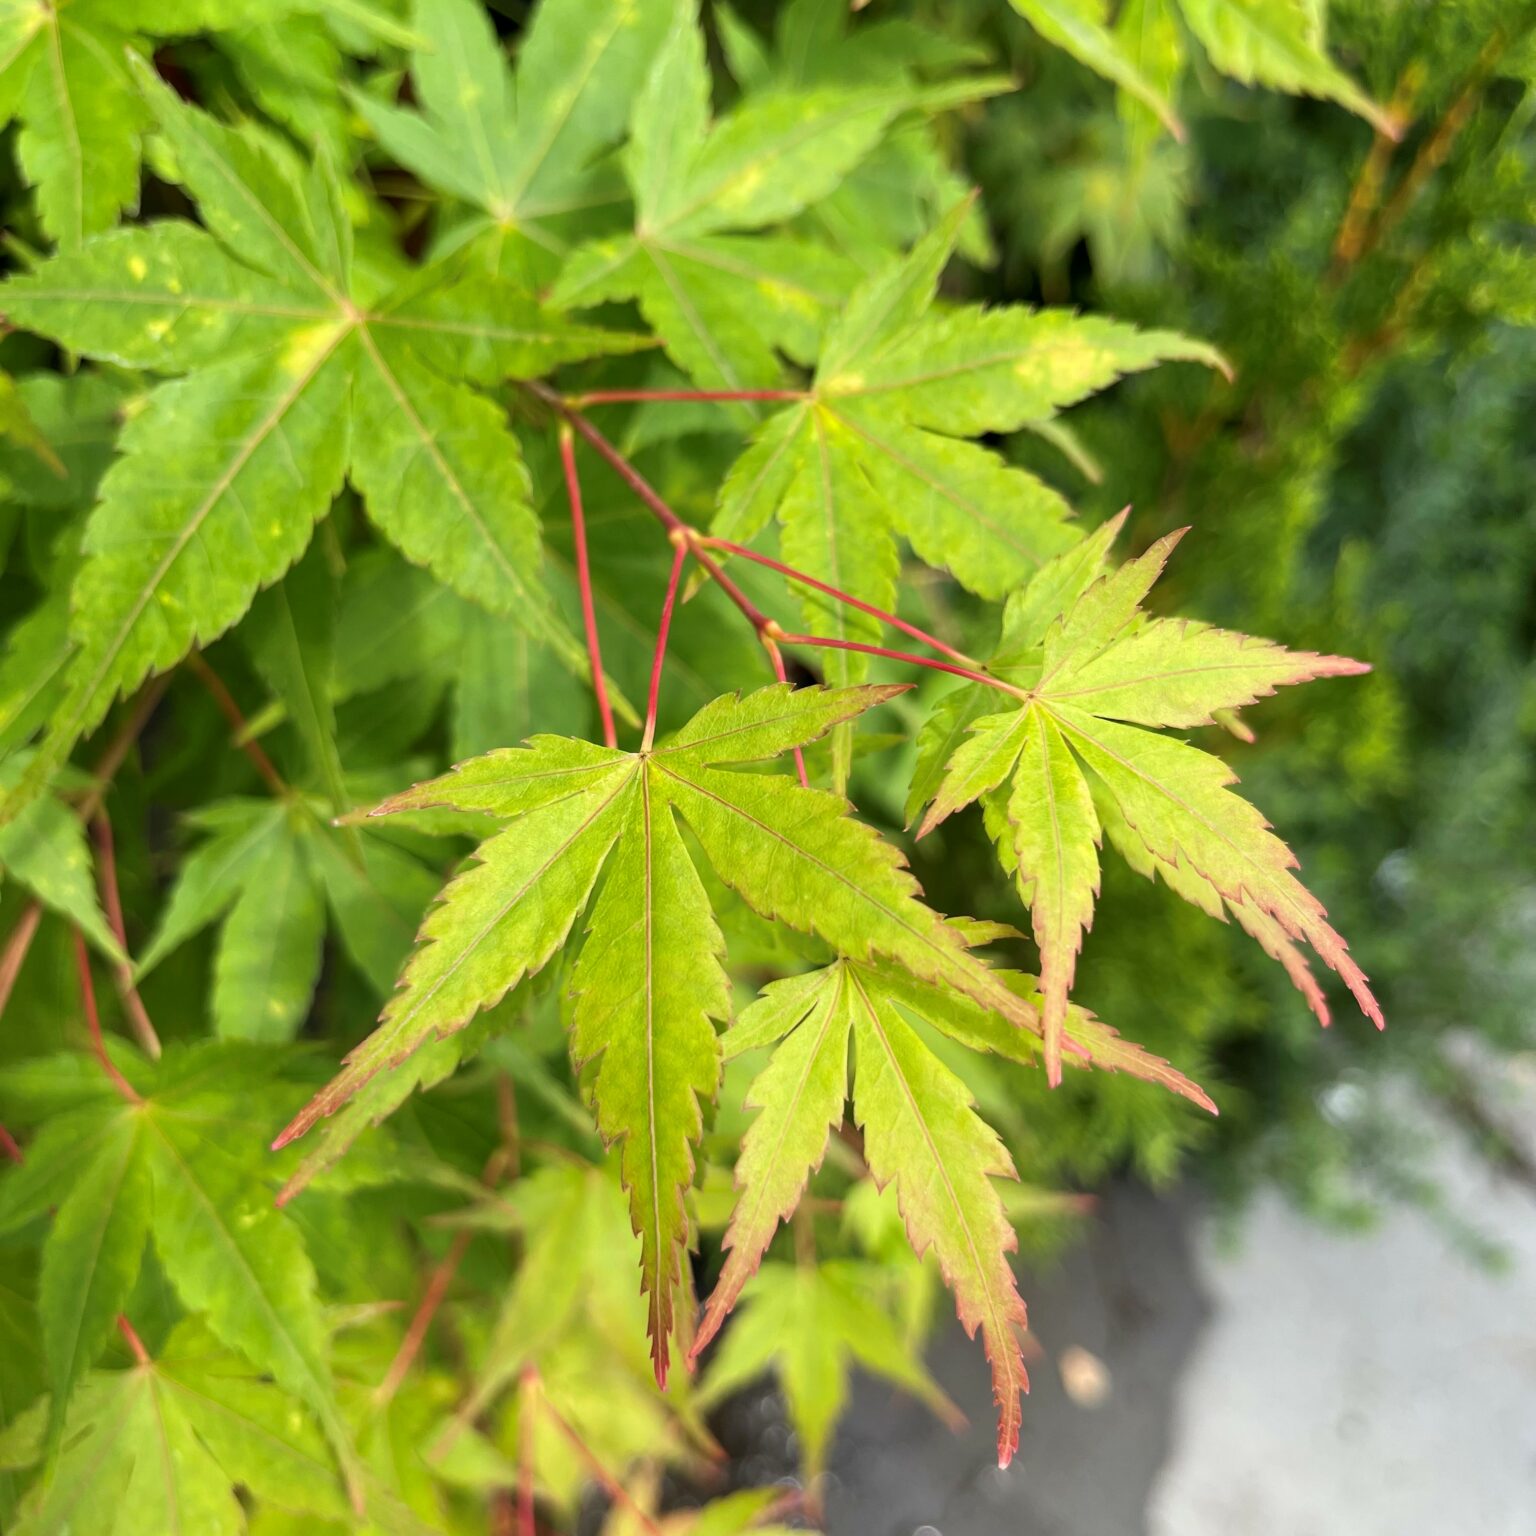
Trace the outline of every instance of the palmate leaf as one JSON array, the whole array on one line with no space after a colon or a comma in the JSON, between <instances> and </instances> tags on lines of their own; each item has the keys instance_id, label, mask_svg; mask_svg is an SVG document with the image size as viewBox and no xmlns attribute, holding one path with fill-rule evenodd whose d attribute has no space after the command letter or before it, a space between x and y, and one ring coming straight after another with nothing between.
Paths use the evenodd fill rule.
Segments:
<instances>
[{"instance_id":1,"label":"palmate leaf","mask_svg":"<svg viewBox=\"0 0 1536 1536\"><path fill-rule=\"evenodd\" d=\"M562 248L562 217L618 193L613 176L594 162L624 131L632 99L664 35L672 7L663 0L546 0L533 12L513 76L483 7L475 0L417 0L412 25L421 43L411 65L417 112L360 95L355 102L389 155L434 187L485 212L488 227L518 261L547 261L547 250Z\"/></svg>"},{"instance_id":2,"label":"palmate leaf","mask_svg":"<svg viewBox=\"0 0 1536 1536\"><path fill-rule=\"evenodd\" d=\"M761 1112L744 1139L736 1174L740 1195L725 1241L728 1259L705 1311L694 1348L696 1353L710 1341L757 1268L776 1227L797 1205L808 1177L821 1162L830 1128L840 1122L849 1092L849 1049L854 1057L852 1100L870 1169L881 1187L894 1180L909 1238L919 1255L932 1245L968 1333L981 1332L993 1372L1000 1464L1006 1466L1017 1446L1021 1394L1028 1386L1016 1331L1026 1319L1006 1256L1017 1242L990 1178L1017 1176L998 1136L976 1114L968 1091L919 1038L902 1014L913 998L887 984L884 966L840 962L819 973L771 984L724 1040L727 1054L779 1040L773 1060L748 1093Z\"/></svg>"},{"instance_id":3,"label":"palmate leaf","mask_svg":"<svg viewBox=\"0 0 1536 1536\"><path fill-rule=\"evenodd\" d=\"M590 242L571 255L553 292L554 302L572 306L633 298L677 365L703 388L731 390L772 386L781 378L780 350L808 363L825 314L848 290L857 269L816 242L793 236L745 234L793 218L835 189L847 173L875 148L890 121L922 100L921 88L892 84L753 91L719 121L710 119L710 78L695 5L678 4L670 31L635 102L624 163L636 210L633 234Z\"/></svg>"},{"instance_id":4,"label":"palmate leaf","mask_svg":"<svg viewBox=\"0 0 1536 1536\"><path fill-rule=\"evenodd\" d=\"M846 1261L817 1265L765 1264L746 1285L744 1308L715 1356L699 1401L708 1407L774 1369L783 1389L792 1423L800 1439L807 1485L814 1490L825 1464L834 1429L848 1400L852 1367L856 1364L912 1393L953 1426L963 1423L963 1416L908 1348L895 1324L870 1296L872 1275L860 1264Z\"/></svg>"},{"instance_id":5,"label":"palmate leaf","mask_svg":"<svg viewBox=\"0 0 1536 1536\"><path fill-rule=\"evenodd\" d=\"M140 980L197 932L213 923L222 924L215 962L211 1012L215 1036L278 1043L292 1039L309 1011L329 919L335 923L346 953L381 994L389 990L421 914L437 887L437 877L419 859L368 834L339 832L321 823L318 805L237 799L210 804L191 823L206 836L182 863L153 936L139 958L135 974Z\"/></svg>"},{"instance_id":6,"label":"palmate leaf","mask_svg":"<svg viewBox=\"0 0 1536 1536\"><path fill-rule=\"evenodd\" d=\"M361 1476L334 1391L314 1269L293 1220L274 1206L263 1142L275 1101L269 1081L279 1061L241 1046L171 1047L153 1067L124 1049L118 1057L142 1099L131 1103L114 1093L93 1063L90 1096L51 1118L28 1148L25 1162L0 1181L0 1232L15 1231L57 1209L44 1244L39 1308L59 1422L72 1412L68 1390L99 1355L138 1275L146 1230L152 1237L161 1269L184 1306L315 1414L351 1486ZM65 1465L74 1433L65 1421ZM67 1480L61 1466L53 1486Z\"/></svg>"},{"instance_id":7,"label":"palmate leaf","mask_svg":"<svg viewBox=\"0 0 1536 1536\"><path fill-rule=\"evenodd\" d=\"M931 800L920 835L968 802L982 798L990 831L1031 912L1041 959L1048 1072L1058 1081L1066 1009L1077 953L1099 889L1098 845L1105 830L1138 870L1162 873L1173 890L1220 916L1223 902L1296 979L1326 1023L1327 1014L1291 941L1304 941L1345 980L1366 1015L1381 1025L1380 1010L1344 941L1328 924L1321 904L1290 874L1296 860L1255 809L1227 789L1234 776L1221 760L1153 730L1211 724L1215 712L1249 705L1282 685L1369 670L1357 661L1306 653L1188 621L1148 618L1139 607L1180 535L1162 539L1143 556L1111 571L1106 556L1124 515L1045 567L1008 605L992 672L1023 691L1019 704L993 713L994 694L978 685L945 708L943 724L920 743L918 806Z\"/></svg>"},{"instance_id":8,"label":"palmate leaf","mask_svg":"<svg viewBox=\"0 0 1536 1536\"><path fill-rule=\"evenodd\" d=\"M653 1357L659 1378L665 1374L686 1223L681 1193L692 1180L702 1098L714 1095L721 1061L712 1022L729 1016L728 987L719 964L720 940L703 886L680 836L680 815L716 873L760 915L817 935L851 958L887 955L917 976L954 988L1024 1029L1037 1026L1035 1010L970 954L962 937L922 904L896 850L847 815L847 802L784 778L722 768L774 758L903 690L891 687L792 690L781 685L714 701L653 751L633 754L560 738L537 737L525 748L494 752L383 803L374 815L442 805L504 817L509 824L481 846L476 864L449 884L374 1034L348 1056L345 1068L278 1138L285 1145L432 1040L457 1030L556 954L603 879L572 981L572 1052L579 1062L600 1058L594 1084L599 1130L618 1141L633 1223L641 1238Z\"/></svg>"},{"instance_id":9,"label":"palmate leaf","mask_svg":"<svg viewBox=\"0 0 1536 1536\"><path fill-rule=\"evenodd\" d=\"M106 235L6 286L5 303L11 319L81 352L133 367L189 375L157 386L128 426L85 533L85 557L72 598L73 661L33 772L0 813L13 815L80 736L95 726L115 697L237 622L256 594L296 561L348 475L386 538L467 598L520 620L580 672L586 657L550 606L539 575L540 541L520 454L500 412L472 386L545 371L561 361L634 347L640 340L568 324L501 280L448 267L420 274L402 290L365 309L351 297L351 233L323 162L307 172L281 143L253 127L227 128L182 103L145 68L140 80L208 230L172 221ZM179 445L174 474L166 474L165 442ZM368 430L351 432L354 412Z\"/></svg>"},{"instance_id":10,"label":"palmate leaf","mask_svg":"<svg viewBox=\"0 0 1536 1536\"><path fill-rule=\"evenodd\" d=\"M888 610L895 606L898 534L930 565L947 568L964 586L986 598L1002 598L1077 539L1066 500L1040 480L965 437L1013 431L1042 420L1122 377L1171 358L1224 366L1212 348L1183 337L1062 311L969 307L933 313L938 281L969 209L961 203L905 257L893 260L859 286L827 331L810 396L767 420L724 484L715 532L739 541L750 540L777 517L787 560L814 576ZM870 643L880 637L877 621L813 592L803 602L811 633L845 642ZM828 663L829 679L848 684L866 675L867 657L838 651ZM847 777L847 745L842 746L837 782Z\"/></svg>"}]
</instances>

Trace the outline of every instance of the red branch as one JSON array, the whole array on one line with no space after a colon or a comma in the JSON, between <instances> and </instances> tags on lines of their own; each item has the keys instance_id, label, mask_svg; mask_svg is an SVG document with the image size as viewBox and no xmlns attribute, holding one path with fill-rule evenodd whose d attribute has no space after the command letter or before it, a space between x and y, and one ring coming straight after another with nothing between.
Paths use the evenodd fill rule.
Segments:
<instances>
[{"instance_id":1,"label":"red branch","mask_svg":"<svg viewBox=\"0 0 1536 1536\"><path fill-rule=\"evenodd\" d=\"M933 635L874 605L866 602L812 576L733 541L713 536L699 535L696 541L714 549L719 549L773 570L795 583L807 586L895 628L964 666L976 669L979 664L972 658L954 649Z\"/></svg>"},{"instance_id":2,"label":"red branch","mask_svg":"<svg viewBox=\"0 0 1536 1536\"><path fill-rule=\"evenodd\" d=\"M151 1364L151 1358L141 1340L124 1314L118 1314L117 1326L139 1366L143 1367Z\"/></svg>"},{"instance_id":3,"label":"red branch","mask_svg":"<svg viewBox=\"0 0 1536 1536\"><path fill-rule=\"evenodd\" d=\"M103 902L109 925L126 956L128 947L116 869L115 848L110 821L104 811L98 811L92 823L97 846ZM126 961L114 965L114 977L125 1012L141 1046L153 1060L161 1057L161 1042L134 984L132 966Z\"/></svg>"},{"instance_id":4,"label":"red branch","mask_svg":"<svg viewBox=\"0 0 1536 1536\"><path fill-rule=\"evenodd\" d=\"M802 391L778 389L704 390L618 389L592 392L565 397L564 403L575 411L594 405L645 402L785 402L798 401L806 398Z\"/></svg>"},{"instance_id":5,"label":"red branch","mask_svg":"<svg viewBox=\"0 0 1536 1536\"><path fill-rule=\"evenodd\" d=\"M605 745L611 748L616 745L615 723L606 688L590 573L582 497L575 463L573 437L569 426L563 425L559 435L559 445L570 509L576 566L593 686L602 726Z\"/></svg>"},{"instance_id":6,"label":"red branch","mask_svg":"<svg viewBox=\"0 0 1536 1536\"><path fill-rule=\"evenodd\" d=\"M3 1014L40 922L42 911L40 903L33 901L22 912L0 955L0 1014Z\"/></svg>"},{"instance_id":7,"label":"red branch","mask_svg":"<svg viewBox=\"0 0 1536 1536\"><path fill-rule=\"evenodd\" d=\"M674 556L659 623L649 687L647 710L641 747L642 752L648 752L653 744L659 701L659 693L670 629L681 573L688 555L688 541L684 536L678 535L673 538Z\"/></svg>"},{"instance_id":8,"label":"red branch","mask_svg":"<svg viewBox=\"0 0 1536 1536\"><path fill-rule=\"evenodd\" d=\"M465 1228L456 1235L447 1253L434 1269L404 1338L383 1380L374 1393L374 1407L381 1408L389 1403L411 1368L424 1343L432 1322L445 1298L472 1239L472 1230Z\"/></svg>"},{"instance_id":9,"label":"red branch","mask_svg":"<svg viewBox=\"0 0 1536 1536\"><path fill-rule=\"evenodd\" d=\"M611 1499L623 1505L635 1518L648 1536L662 1536L659 1528L602 1462L576 1431L549 1401L542 1392L537 1400L551 1421L574 1448L590 1468L594 1477Z\"/></svg>"},{"instance_id":10,"label":"red branch","mask_svg":"<svg viewBox=\"0 0 1536 1536\"><path fill-rule=\"evenodd\" d=\"M73 933L74 946L83 1004L93 1049L114 1086L127 1103L142 1103L141 1097L119 1070L108 1055L101 1029L94 986L91 976L89 959L84 940L79 931Z\"/></svg>"},{"instance_id":11,"label":"red branch","mask_svg":"<svg viewBox=\"0 0 1536 1536\"><path fill-rule=\"evenodd\" d=\"M19 1165L24 1162L24 1156L17 1142L5 1126L0 1123L0 1151L13 1163Z\"/></svg>"},{"instance_id":12,"label":"red branch","mask_svg":"<svg viewBox=\"0 0 1536 1536\"><path fill-rule=\"evenodd\" d=\"M780 632L774 637L784 644L858 652L964 677L1022 698L1030 697L1027 693L983 672L879 646L851 641Z\"/></svg>"},{"instance_id":13,"label":"red branch","mask_svg":"<svg viewBox=\"0 0 1536 1536\"><path fill-rule=\"evenodd\" d=\"M763 642L768 652L777 679L782 683L788 684L787 673L781 650L778 645L772 638L765 636ZM800 783L803 788L810 788L802 747L797 744L792 750Z\"/></svg>"},{"instance_id":14,"label":"red branch","mask_svg":"<svg viewBox=\"0 0 1536 1536\"><path fill-rule=\"evenodd\" d=\"M229 690L200 653L193 651L186 659L186 664L203 685L229 723L239 746L273 794L286 799L289 793L287 785L259 743L247 737L247 721Z\"/></svg>"},{"instance_id":15,"label":"red branch","mask_svg":"<svg viewBox=\"0 0 1536 1536\"><path fill-rule=\"evenodd\" d=\"M523 1374L523 1399L521 1405L522 1420L519 1427L518 1502L518 1536L538 1536L535 1512L534 1465L534 1414L539 1388L539 1380L536 1370L529 1366Z\"/></svg>"}]
</instances>

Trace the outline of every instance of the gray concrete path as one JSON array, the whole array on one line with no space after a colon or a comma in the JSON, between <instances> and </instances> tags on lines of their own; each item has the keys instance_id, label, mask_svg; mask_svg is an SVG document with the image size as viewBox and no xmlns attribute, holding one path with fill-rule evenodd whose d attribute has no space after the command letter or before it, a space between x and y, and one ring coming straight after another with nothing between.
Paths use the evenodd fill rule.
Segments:
<instances>
[{"instance_id":1,"label":"gray concrete path","mask_svg":"<svg viewBox=\"0 0 1536 1536\"><path fill-rule=\"evenodd\" d=\"M1508 1249L1512 1267L1497 1277L1476 1269L1419 1215L1395 1213L1370 1235L1347 1237L1321 1230L1269 1197L1250 1211L1235 1249L1225 1251L1193 1196L1160 1201L1138 1189L1111 1190L1089 1241L1051 1273L1026 1277L1033 1329L1040 1348L1019 1458L1007 1475L993 1465L989 1392L982 1352L952 1326L936 1342L932 1366L973 1420L970 1434L954 1439L911 1403L865 1381L836 1452L826 1511L829 1536L1536 1536L1536 1201L1527 1187L1496 1177L1463 1151L1447 1150L1437 1171L1455 1206ZM1105 1364L1108 1394L1098 1407L1072 1400L1060 1377L1062 1355L1075 1346Z\"/></svg>"}]
</instances>

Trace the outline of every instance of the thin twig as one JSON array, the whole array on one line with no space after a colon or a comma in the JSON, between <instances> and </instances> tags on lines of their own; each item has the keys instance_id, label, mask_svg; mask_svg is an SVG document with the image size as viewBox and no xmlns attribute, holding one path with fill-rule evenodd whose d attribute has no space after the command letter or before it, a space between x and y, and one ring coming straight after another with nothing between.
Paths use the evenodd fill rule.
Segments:
<instances>
[{"instance_id":1,"label":"thin twig","mask_svg":"<svg viewBox=\"0 0 1536 1536\"><path fill-rule=\"evenodd\" d=\"M530 1367L524 1371L522 1379L522 1401L520 1405L518 1483L518 1536L537 1536L534 1480L534 1441L535 1413L539 1388L538 1372Z\"/></svg>"},{"instance_id":2,"label":"thin twig","mask_svg":"<svg viewBox=\"0 0 1536 1536\"><path fill-rule=\"evenodd\" d=\"M41 903L33 900L22 912L0 955L0 1016L3 1014L38 928L42 913Z\"/></svg>"},{"instance_id":3,"label":"thin twig","mask_svg":"<svg viewBox=\"0 0 1536 1536\"><path fill-rule=\"evenodd\" d=\"M74 946L83 1006L93 1049L113 1085L126 1102L137 1104L142 1103L141 1097L113 1063L106 1049L100 1023L88 954L83 937L77 928L73 934Z\"/></svg>"},{"instance_id":4,"label":"thin twig","mask_svg":"<svg viewBox=\"0 0 1536 1536\"><path fill-rule=\"evenodd\" d=\"M778 645L772 638L765 635L763 641L778 681L787 685L788 681L787 671L781 651ZM803 788L810 788L802 747L798 744L793 747L793 755L799 780Z\"/></svg>"},{"instance_id":5,"label":"thin twig","mask_svg":"<svg viewBox=\"0 0 1536 1536\"><path fill-rule=\"evenodd\" d=\"M1021 699L1029 699L1028 692L981 671L867 643L780 632L772 636L781 644L850 651L881 657L928 669L956 675L994 688Z\"/></svg>"},{"instance_id":6,"label":"thin twig","mask_svg":"<svg viewBox=\"0 0 1536 1536\"><path fill-rule=\"evenodd\" d=\"M93 785L77 809L82 820L87 822L96 814L115 775L172 681L172 673L166 672L151 680L140 693L132 710L108 745L92 771Z\"/></svg>"},{"instance_id":7,"label":"thin twig","mask_svg":"<svg viewBox=\"0 0 1536 1536\"><path fill-rule=\"evenodd\" d=\"M0 1123L0 1151L8 1160L17 1165L21 1165L24 1161L24 1156L17 1142L5 1126Z\"/></svg>"},{"instance_id":8,"label":"thin twig","mask_svg":"<svg viewBox=\"0 0 1536 1536\"><path fill-rule=\"evenodd\" d=\"M110 821L104 811L98 811L92 823L97 847L102 899L109 925L126 956L128 947L116 869L115 848ZM162 1053L161 1042L135 986L131 961L113 963L114 978L126 1015L141 1046L152 1059L158 1060Z\"/></svg>"},{"instance_id":9,"label":"thin twig","mask_svg":"<svg viewBox=\"0 0 1536 1536\"><path fill-rule=\"evenodd\" d=\"M473 1237L473 1230L466 1228L457 1233L445 1256L434 1269L412 1320L383 1380L373 1394L373 1406L377 1410L386 1406L395 1395L419 1354L431 1325L446 1296Z\"/></svg>"},{"instance_id":10,"label":"thin twig","mask_svg":"<svg viewBox=\"0 0 1536 1536\"><path fill-rule=\"evenodd\" d=\"M1358 172L1334 243L1331 279L1336 283L1365 252L1370 221L1378 206L1387 171L1400 141L1378 128L1369 151ZM1425 74L1422 63L1414 60L1400 77L1388 107L1389 114L1397 123L1407 123Z\"/></svg>"},{"instance_id":11,"label":"thin twig","mask_svg":"<svg viewBox=\"0 0 1536 1536\"><path fill-rule=\"evenodd\" d=\"M615 389L590 392L564 397L564 403L573 410L582 410L593 405L648 402L788 402L804 400L806 396L803 391L779 389L714 390Z\"/></svg>"},{"instance_id":12,"label":"thin twig","mask_svg":"<svg viewBox=\"0 0 1536 1536\"><path fill-rule=\"evenodd\" d=\"M193 651L186 659L187 666L203 685L231 726L234 739L272 792L282 798L287 798L290 792L288 786L258 742L248 736L245 716L225 685L200 653Z\"/></svg>"},{"instance_id":13,"label":"thin twig","mask_svg":"<svg viewBox=\"0 0 1536 1536\"><path fill-rule=\"evenodd\" d=\"M601 722L605 746L616 746L616 729L606 687L591 579L581 491L575 463L572 430L569 424L563 422L559 434L559 446L569 503L577 574L593 687Z\"/></svg>"},{"instance_id":14,"label":"thin twig","mask_svg":"<svg viewBox=\"0 0 1536 1536\"><path fill-rule=\"evenodd\" d=\"M124 1314L119 1314L117 1318L117 1326L139 1366L143 1367L151 1365L151 1358L137 1333Z\"/></svg>"},{"instance_id":15,"label":"thin twig","mask_svg":"<svg viewBox=\"0 0 1536 1536\"><path fill-rule=\"evenodd\" d=\"M640 751L644 753L651 749L654 739L659 702L659 693L670 629L681 573L688 556L688 540L680 534L673 537L674 556L659 622L650 680L646 715Z\"/></svg>"},{"instance_id":16,"label":"thin twig","mask_svg":"<svg viewBox=\"0 0 1536 1536\"><path fill-rule=\"evenodd\" d=\"M548 1399L547 1395L541 1393L538 1400L540 1407L587 1464L596 1479L611 1499L623 1505L637 1520L649 1536L661 1536L660 1529Z\"/></svg>"},{"instance_id":17,"label":"thin twig","mask_svg":"<svg viewBox=\"0 0 1536 1536\"><path fill-rule=\"evenodd\" d=\"M778 572L789 580L812 588L893 627L964 666L979 670L980 663L927 632L893 614L843 591L804 572L728 539L704 535L695 535L695 543L732 554Z\"/></svg>"},{"instance_id":18,"label":"thin twig","mask_svg":"<svg viewBox=\"0 0 1536 1536\"><path fill-rule=\"evenodd\" d=\"M1378 247L1414 204L1428 181L1447 160L1456 141L1470 120L1483 92L1511 38L1503 27L1495 27L1471 67L1461 89L1422 145L1401 181L1362 240L1359 254L1363 256Z\"/></svg>"}]
</instances>

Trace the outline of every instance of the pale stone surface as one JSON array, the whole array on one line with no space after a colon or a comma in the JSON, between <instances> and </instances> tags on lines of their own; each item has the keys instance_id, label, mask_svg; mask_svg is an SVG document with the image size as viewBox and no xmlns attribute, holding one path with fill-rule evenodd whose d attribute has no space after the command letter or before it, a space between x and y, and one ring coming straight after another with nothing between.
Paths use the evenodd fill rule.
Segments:
<instances>
[{"instance_id":1,"label":"pale stone surface","mask_svg":"<svg viewBox=\"0 0 1536 1536\"><path fill-rule=\"evenodd\" d=\"M1214 1312L1179 1385L1171 1455L1152 1494L1149 1536L1529 1536L1536 1528L1536 1202L1527 1190L1448 1150L1436 1170L1453 1207L1503 1243L1513 1262L1507 1274L1491 1275L1473 1268L1419 1215L1396 1213L1364 1238L1337 1237L1318 1231L1271 1196L1257 1203L1234 1254L1221 1254L1204 1227L1196 1241L1197 1264Z\"/></svg>"}]
</instances>

